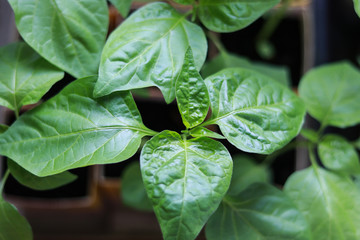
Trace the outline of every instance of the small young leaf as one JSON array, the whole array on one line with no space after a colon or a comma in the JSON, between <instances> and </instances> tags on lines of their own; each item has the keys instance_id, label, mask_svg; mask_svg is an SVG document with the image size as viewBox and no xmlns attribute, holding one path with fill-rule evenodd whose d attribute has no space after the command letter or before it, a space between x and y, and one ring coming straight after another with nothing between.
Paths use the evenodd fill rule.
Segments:
<instances>
[{"instance_id":1,"label":"small young leaf","mask_svg":"<svg viewBox=\"0 0 360 240\"><path fill-rule=\"evenodd\" d=\"M124 21L110 36L105 46L102 54L99 72L99 78L95 88L94 95L98 97L106 95L116 91L127 90L152 86L158 86L163 94L167 103L171 102L175 97L175 82L181 70L182 65L184 61L184 54L189 46L194 50L194 62L198 71L203 64L207 53L207 42L203 30L198 26L186 20L185 16L180 14L172 7L168 4L164 3L151 3L140 9Z\"/></svg>"},{"instance_id":2,"label":"small young leaf","mask_svg":"<svg viewBox=\"0 0 360 240\"><path fill-rule=\"evenodd\" d=\"M215 211L226 192L229 186L232 172L232 162L231 157L226 148L220 143L214 140L207 138L197 138L189 140L183 139L179 134L169 131L163 131L147 142L144 147L141 154L141 169L145 187L152 202L154 210L159 221L163 234L165 240L172 239L183 239L192 240L196 237L210 216Z\"/></svg>"},{"instance_id":3,"label":"small young leaf","mask_svg":"<svg viewBox=\"0 0 360 240\"><path fill-rule=\"evenodd\" d=\"M225 139L225 137L221 135L206 128L202 127L197 127L191 130L190 131L190 135L194 137L207 137L219 139Z\"/></svg>"},{"instance_id":4,"label":"small young leaf","mask_svg":"<svg viewBox=\"0 0 360 240\"><path fill-rule=\"evenodd\" d=\"M36 103L50 88L54 83L63 78L64 73L45 60L26 44L22 42L18 42L0 48L0 105L2 105L13 110L17 111L24 105Z\"/></svg>"},{"instance_id":5,"label":"small young leaf","mask_svg":"<svg viewBox=\"0 0 360 240\"><path fill-rule=\"evenodd\" d=\"M279 0L259 0L255 1L241 0L224 1L220 0L200 0L199 5L199 16L202 23L209 29L216 32L233 32L241 29L246 27L263 15L267 11L273 7L281 1Z\"/></svg>"},{"instance_id":6,"label":"small young leaf","mask_svg":"<svg viewBox=\"0 0 360 240\"><path fill-rule=\"evenodd\" d=\"M250 70L238 68L226 69L207 78L205 82L208 88L210 97L212 112L211 119L206 122L209 124L218 124L225 137L234 145L243 151L259 153L270 153L284 146L293 138L298 134L302 126L305 113L305 108L303 102L288 88L265 76L256 72Z\"/></svg>"},{"instance_id":7,"label":"small young leaf","mask_svg":"<svg viewBox=\"0 0 360 240\"><path fill-rule=\"evenodd\" d=\"M122 17L126 18L128 16L131 6L132 0L109 0L116 8L118 10Z\"/></svg>"},{"instance_id":8,"label":"small young leaf","mask_svg":"<svg viewBox=\"0 0 360 240\"><path fill-rule=\"evenodd\" d=\"M142 211L152 211L153 209L150 200L147 195L142 179L140 165L137 161L127 166L123 173L121 180L121 194L123 202L126 205Z\"/></svg>"},{"instance_id":9,"label":"small young leaf","mask_svg":"<svg viewBox=\"0 0 360 240\"><path fill-rule=\"evenodd\" d=\"M0 154L7 156L28 171L38 176L44 176L56 174L69 169L95 164L102 164L118 162L128 159L135 153L140 145L142 136L153 135L155 133L144 126L134 100L129 92L118 92L102 98L93 99L92 94L96 76L77 80L69 85L60 93L48 101L22 115L6 132L0 135Z\"/></svg>"},{"instance_id":10,"label":"small young leaf","mask_svg":"<svg viewBox=\"0 0 360 240\"><path fill-rule=\"evenodd\" d=\"M262 62L250 61L246 58L235 54L229 53L222 51L219 55L209 61L209 62L205 63L201 71L202 74L205 78L213 74L217 73L217 72L226 68L230 68L239 67L254 70L268 76L277 81L287 86L290 86L290 81L289 70L287 67L283 66L274 65Z\"/></svg>"},{"instance_id":11,"label":"small young leaf","mask_svg":"<svg viewBox=\"0 0 360 240\"><path fill-rule=\"evenodd\" d=\"M295 240L311 240L308 224L300 212L288 197L281 191L270 185L263 183L255 183L236 196L232 197L228 196L224 198L222 203L206 225L206 236L208 240L217 240L222 239L231 240L242 239L246 240L255 239L269 239L278 240L282 239Z\"/></svg>"},{"instance_id":12,"label":"small young leaf","mask_svg":"<svg viewBox=\"0 0 360 240\"><path fill-rule=\"evenodd\" d=\"M20 183L25 186L35 190L48 190L57 188L70 183L76 180L77 176L69 172L65 172L53 175L46 177L39 177L27 171L20 166L12 160L8 160L7 163L12 176Z\"/></svg>"},{"instance_id":13,"label":"small young leaf","mask_svg":"<svg viewBox=\"0 0 360 240\"><path fill-rule=\"evenodd\" d=\"M234 196L238 195L245 189L249 186L254 183L260 182L269 183L271 178L271 174L270 170L267 166L256 164L252 158L246 155L238 155L233 157L233 173L230 186L227 195Z\"/></svg>"},{"instance_id":14,"label":"small young leaf","mask_svg":"<svg viewBox=\"0 0 360 240\"><path fill-rule=\"evenodd\" d=\"M0 134L6 131L9 127L6 125L0 124Z\"/></svg>"},{"instance_id":15,"label":"small young leaf","mask_svg":"<svg viewBox=\"0 0 360 240\"><path fill-rule=\"evenodd\" d=\"M360 123L360 73L354 66L347 62L338 62L319 67L308 72L301 80L299 87L299 93L301 98L305 101L306 107L310 115L319 121L324 125L329 125L343 128L355 125Z\"/></svg>"},{"instance_id":16,"label":"small young leaf","mask_svg":"<svg viewBox=\"0 0 360 240\"><path fill-rule=\"evenodd\" d=\"M97 73L101 53L105 40L108 28L108 8L105 0L51 0L28 0L24 1L20 0L8 0L14 11L17 28L25 41L41 55L50 62L74 76L78 78L92 75Z\"/></svg>"},{"instance_id":17,"label":"small young leaf","mask_svg":"<svg viewBox=\"0 0 360 240\"><path fill-rule=\"evenodd\" d=\"M186 52L183 66L178 78L176 82L176 96L178 107L180 111L183 122L186 128L192 128L198 125L203 122L207 114L210 104L207 88L204 81L197 70L195 65L191 48L188 48L187 52Z\"/></svg>"},{"instance_id":18,"label":"small young leaf","mask_svg":"<svg viewBox=\"0 0 360 240\"><path fill-rule=\"evenodd\" d=\"M13 240L17 239L26 240L32 240L33 238L31 227L27 220L23 217L13 205L7 202L3 199L0 194L0 239L5 240Z\"/></svg>"},{"instance_id":19,"label":"small young leaf","mask_svg":"<svg viewBox=\"0 0 360 240\"><path fill-rule=\"evenodd\" d=\"M358 239L360 239L360 230L359 226L360 218L360 192L356 187L352 180L346 177L315 167L310 168L294 173L287 181L285 185L285 193L292 199L303 214L309 223L313 239L320 240Z\"/></svg>"},{"instance_id":20,"label":"small young leaf","mask_svg":"<svg viewBox=\"0 0 360 240\"><path fill-rule=\"evenodd\" d=\"M314 143L317 143L319 140L319 134L315 131L311 129L307 129L303 128L300 133L303 137L310 141Z\"/></svg>"},{"instance_id":21,"label":"small young leaf","mask_svg":"<svg viewBox=\"0 0 360 240\"><path fill-rule=\"evenodd\" d=\"M359 158L355 149L348 141L339 135L329 134L324 137L319 144L318 148L318 152L321 160L324 165L328 168L332 170L350 174L360 174L360 167Z\"/></svg>"}]
</instances>

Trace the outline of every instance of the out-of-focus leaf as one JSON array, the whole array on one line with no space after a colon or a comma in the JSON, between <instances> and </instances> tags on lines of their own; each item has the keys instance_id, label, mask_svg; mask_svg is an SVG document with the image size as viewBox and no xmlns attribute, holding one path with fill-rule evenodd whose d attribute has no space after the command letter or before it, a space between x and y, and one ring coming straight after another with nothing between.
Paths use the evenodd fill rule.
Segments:
<instances>
[{"instance_id":1,"label":"out-of-focus leaf","mask_svg":"<svg viewBox=\"0 0 360 240\"><path fill-rule=\"evenodd\" d=\"M128 16L131 6L132 0L109 0L116 8L119 12L124 18Z\"/></svg>"}]
</instances>

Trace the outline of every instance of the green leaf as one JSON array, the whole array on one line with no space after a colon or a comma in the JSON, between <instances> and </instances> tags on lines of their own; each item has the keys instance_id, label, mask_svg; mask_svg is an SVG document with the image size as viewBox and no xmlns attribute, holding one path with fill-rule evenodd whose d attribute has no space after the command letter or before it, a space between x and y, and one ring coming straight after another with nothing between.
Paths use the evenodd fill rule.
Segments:
<instances>
[{"instance_id":1,"label":"green leaf","mask_svg":"<svg viewBox=\"0 0 360 240\"><path fill-rule=\"evenodd\" d=\"M255 1L241 0L233 0L229 1L219 0L200 0L199 5L199 17L202 23L209 29L216 32L233 32L245 28L260 17L266 12L280 2L279 0L259 0Z\"/></svg>"},{"instance_id":2,"label":"green leaf","mask_svg":"<svg viewBox=\"0 0 360 240\"><path fill-rule=\"evenodd\" d=\"M190 240L196 237L210 216L216 209L229 186L232 170L232 162L231 157L226 148L220 143L214 140L207 138L198 138L187 140L182 138L179 134L169 131L164 131L154 137L146 143L142 151L140 160L142 174L146 190L153 204L153 207L160 224L163 234L165 240L172 239L185 239Z\"/></svg>"},{"instance_id":3,"label":"green leaf","mask_svg":"<svg viewBox=\"0 0 360 240\"><path fill-rule=\"evenodd\" d=\"M355 141L354 145L359 151L360 149L360 138L359 138Z\"/></svg>"},{"instance_id":4,"label":"green leaf","mask_svg":"<svg viewBox=\"0 0 360 240\"><path fill-rule=\"evenodd\" d=\"M208 62L204 64L204 65L201 71L203 77L207 77L218 72L218 71L222 70L226 68L240 67L257 71L272 78L273 79L287 86L290 86L290 81L289 70L287 67L283 66L274 65L262 62L250 61L246 58L235 54L228 53L223 51L217 56Z\"/></svg>"},{"instance_id":5,"label":"green leaf","mask_svg":"<svg viewBox=\"0 0 360 240\"><path fill-rule=\"evenodd\" d=\"M242 239L247 240L257 239L266 240L310 240L310 234L307 222L299 211L289 198L281 191L270 185L263 183L255 183L242 192L238 195L233 197L226 196L221 205L208 222L206 226L206 236L208 240L217 240L221 239L232 240Z\"/></svg>"},{"instance_id":6,"label":"green leaf","mask_svg":"<svg viewBox=\"0 0 360 240\"><path fill-rule=\"evenodd\" d=\"M349 178L315 167L310 168L294 173L287 181L285 185L285 191L296 204L309 223L313 239L320 240L358 239L360 239L360 229L358 228L360 220L360 193L353 182Z\"/></svg>"},{"instance_id":7,"label":"green leaf","mask_svg":"<svg viewBox=\"0 0 360 240\"><path fill-rule=\"evenodd\" d=\"M132 0L108 0L110 1L112 5L114 5L121 15L122 17L126 18L128 16L131 6Z\"/></svg>"},{"instance_id":8,"label":"green leaf","mask_svg":"<svg viewBox=\"0 0 360 240\"><path fill-rule=\"evenodd\" d=\"M150 200L147 195L142 179L141 173L140 166L139 162L135 162L127 166L123 173L121 180L121 194L123 202L126 205L142 211L152 211L153 209Z\"/></svg>"},{"instance_id":9,"label":"green leaf","mask_svg":"<svg viewBox=\"0 0 360 240\"><path fill-rule=\"evenodd\" d=\"M211 119L206 122L206 124L218 124L224 136L234 145L243 151L259 153L270 153L285 146L288 142L298 134L302 125L305 113L305 107L301 100L288 88L265 76L250 70L238 68L226 69L205 79L209 92L212 111Z\"/></svg>"},{"instance_id":10,"label":"green leaf","mask_svg":"<svg viewBox=\"0 0 360 240\"><path fill-rule=\"evenodd\" d=\"M176 97L178 106L183 122L187 129L192 128L198 125L203 122L206 116L209 109L210 103L208 92L204 81L197 70L195 65L191 48L188 49L185 55L184 64L180 73L179 77L176 82Z\"/></svg>"},{"instance_id":11,"label":"green leaf","mask_svg":"<svg viewBox=\"0 0 360 240\"><path fill-rule=\"evenodd\" d=\"M24 240L31 240L33 239L31 227L27 221L18 211L15 206L5 201L0 194L0 239L7 240L19 239Z\"/></svg>"},{"instance_id":12,"label":"green leaf","mask_svg":"<svg viewBox=\"0 0 360 240\"><path fill-rule=\"evenodd\" d=\"M140 9L123 22L110 36L105 46L102 54L99 72L99 78L95 88L94 95L100 97L117 91L154 86L159 87L168 103L172 101L175 97L175 82L181 70L184 60L184 54L190 45L193 50L196 69L200 69L206 57L207 51L207 44L205 36L200 27L186 20L185 16L179 13L169 5L165 3L151 3Z\"/></svg>"},{"instance_id":13,"label":"green leaf","mask_svg":"<svg viewBox=\"0 0 360 240\"><path fill-rule=\"evenodd\" d=\"M49 63L40 56L31 48L26 43L18 42L0 48L0 105L2 105L13 110L17 111L24 105L37 103L43 95L47 92L54 83L63 78L64 73Z\"/></svg>"},{"instance_id":14,"label":"green leaf","mask_svg":"<svg viewBox=\"0 0 360 240\"><path fill-rule=\"evenodd\" d=\"M108 28L108 8L105 0L24 0L8 0L14 10L17 28L25 41L41 55L50 62L74 76L78 78L92 75L97 73L101 53L105 40Z\"/></svg>"},{"instance_id":15,"label":"green leaf","mask_svg":"<svg viewBox=\"0 0 360 240\"><path fill-rule=\"evenodd\" d=\"M54 175L46 177L39 177L27 171L20 166L12 160L7 160L8 167L13 177L20 183L25 186L35 190L48 190L57 188L70 183L76 180L77 176L69 172L64 172Z\"/></svg>"},{"instance_id":16,"label":"green leaf","mask_svg":"<svg viewBox=\"0 0 360 240\"><path fill-rule=\"evenodd\" d=\"M9 127L6 125L0 124L0 134L6 131Z\"/></svg>"},{"instance_id":17,"label":"green leaf","mask_svg":"<svg viewBox=\"0 0 360 240\"><path fill-rule=\"evenodd\" d=\"M350 174L360 174L360 167L359 158L355 149L347 140L340 136L332 134L328 134L323 138L319 144L318 149L318 153L322 162L324 166L332 170Z\"/></svg>"},{"instance_id":18,"label":"green leaf","mask_svg":"<svg viewBox=\"0 0 360 240\"><path fill-rule=\"evenodd\" d=\"M172 1L176 2L180 4L187 5L193 4L194 0L174 0Z\"/></svg>"},{"instance_id":19,"label":"green leaf","mask_svg":"<svg viewBox=\"0 0 360 240\"><path fill-rule=\"evenodd\" d=\"M224 139L226 138L221 135L206 128L202 127L197 127L191 130L190 131L190 135L194 137L207 137L219 139Z\"/></svg>"},{"instance_id":20,"label":"green leaf","mask_svg":"<svg viewBox=\"0 0 360 240\"><path fill-rule=\"evenodd\" d=\"M319 134L315 131L311 129L307 129L303 128L300 133L303 137L310 141L314 143L317 143L319 140Z\"/></svg>"},{"instance_id":21,"label":"green leaf","mask_svg":"<svg viewBox=\"0 0 360 240\"><path fill-rule=\"evenodd\" d=\"M271 178L271 173L269 168L265 165L261 165L256 163L250 156L244 155L237 155L233 157L233 173L230 186L227 195L234 196L238 195L245 189L253 183L262 182L266 183L270 182Z\"/></svg>"},{"instance_id":22,"label":"green leaf","mask_svg":"<svg viewBox=\"0 0 360 240\"><path fill-rule=\"evenodd\" d=\"M96 99L92 98L93 87L96 80L96 76L77 80L68 86L58 95L36 108L22 115L4 134L0 135L0 154L7 156L31 173L40 176L52 175L70 169L95 164L102 164L118 162L128 159L136 152L141 142L141 138L146 135L151 135L155 133L144 126L132 96L129 92L118 92L103 98Z\"/></svg>"},{"instance_id":23,"label":"green leaf","mask_svg":"<svg viewBox=\"0 0 360 240\"><path fill-rule=\"evenodd\" d=\"M355 125L360 123L360 109L359 105L360 99L360 72L351 64L347 62L340 62L336 63L328 64L309 71L301 80L299 87L299 93L301 98L305 101L306 107L310 115L319 121L325 126L330 125L343 128Z\"/></svg>"},{"instance_id":24,"label":"green leaf","mask_svg":"<svg viewBox=\"0 0 360 240\"><path fill-rule=\"evenodd\" d=\"M360 18L360 0L353 0L354 4L354 7L355 11Z\"/></svg>"}]
</instances>

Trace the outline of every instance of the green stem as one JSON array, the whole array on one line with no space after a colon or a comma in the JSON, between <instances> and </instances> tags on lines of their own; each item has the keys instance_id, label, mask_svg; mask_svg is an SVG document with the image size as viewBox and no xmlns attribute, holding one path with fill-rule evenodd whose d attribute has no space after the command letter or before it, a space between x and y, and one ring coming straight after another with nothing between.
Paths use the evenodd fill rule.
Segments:
<instances>
[{"instance_id":1,"label":"green stem","mask_svg":"<svg viewBox=\"0 0 360 240\"><path fill-rule=\"evenodd\" d=\"M8 177L10 173L9 169L7 169L0 183L0 198L1 198L5 184Z\"/></svg>"},{"instance_id":2,"label":"green stem","mask_svg":"<svg viewBox=\"0 0 360 240\"><path fill-rule=\"evenodd\" d=\"M206 33L207 37L211 40L219 51L223 53L227 53L226 49L225 48L221 42L219 38L215 33L208 31Z\"/></svg>"},{"instance_id":3,"label":"green stem","mask_svg":"<svg viewBox=\"0 0 360 240\"><path fill-rule=\"evenodd\" d=\"M313 167L315 168L319 167L318 166L316 159L314 150L313 145L309 145L308 148L309 155L310 157L310 161Z\"/></svg>"}]
</instances>

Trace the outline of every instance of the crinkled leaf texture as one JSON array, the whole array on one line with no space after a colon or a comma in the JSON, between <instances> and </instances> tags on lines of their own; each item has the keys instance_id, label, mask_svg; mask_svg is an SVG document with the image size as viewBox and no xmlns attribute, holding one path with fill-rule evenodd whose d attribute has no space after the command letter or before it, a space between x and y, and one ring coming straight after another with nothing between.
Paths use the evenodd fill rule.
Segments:
<instances>
[{"instance_id":1,"label":"crinkled leaf texture","mask_svg":"<svg viewBox=\"0 0 360 240\"><path fill-rule=\"evenodd\" d=\"M221 239L232 240L242 239L247 240L310 240L310 234L308 225L304 217L291 200L281 191L270 185L263 183L255 183L236 196L231 197L229 196L225 197L218 209L210 219L206 226L206 236L208 240L217 240Z\"/></svg>"},{"instance_id":2,"label":"crinkled leaf texture","mask_svg":"<svg viewBox=\"0 0 360 240\"><path fill-rule=\"evenodd\" d=\"M185 57L184 63L181 71L179 77L176 82L176 97L178 106L184 125L188 128L192 128L198 125L203 122L206 116L209 109L210 103L208 91L204 81L197 70L195 65L191 48L188 48Z\"/></svg>"},{"instance_id":3,"label":"crinkled leaf texture","mask_svg":"<svg viewBox=\"0 0 360 240\"><path fill-rule=\"evenodd\" d=\"M16 24L19 31L24 40L41 55L50 62L64 70L77 78L89 76L97 73L101 51L103 47L108 28L108 8L105 0L8 0L15 13Z\"/></svg>"},{"instance_id":4,"label":"crinkled leaf texture","mask_svg":"<svg viewBox=\"0 0 360 240\"><path fill-rule=\"evenodd\" d=\"M360 191L349 177L343 176L315 167L310 168L294 173L287 181L285 185L285 193L294 201L309 223L313 239L319 240L360 239L360 230L359 226L360 220Z\"/></svg>"},{"instance_id":5,"label":"crinkled leaf texture","mask_svg":"<svg viewBox=\"0 0 360 240\"><path fill-rule=\"evenodd\" d=\"M207 78L205 82L208 88L210 97L212 112L211 119L206 122L209 124L218 124L224 136L234 145L243 151L259 153L270 153L284 146L299 133L302 125L305 113L305 108L303 102L290 90L285 86L259 73L246 69L234 68L224 70Z\"/></svg>"},{"instance_id":6,"label":"crinkled leaf texture","mask_svg":"<svg viewBox=\"0 0 360 240\"><path fill-rule=\"evenodd\" d=\"M64 74L62 71L52 65L44 59L25 43L21 42L17 42L0 48L0 104L6 107L17 111L24 105L36 103L50 88L54 83L63 78Z\"/></svg>"},{"instance_id":7,"label":"crinkled leaf texture","mask_svg":"<svg viewBox=\"0 0 360 240\"><path fill-rule=\"evenodd\" d=\"M301 80L299 87L299 91L300 97L304 100L307 109L310 115L319 121L324 125L329 125L343 128L355 125L360 123L360 71L351 64L347 62L339 62L322 66L309 71Z\"/></svg>"},{"instance_id":8,"label":"crinkled leaf texture","mask_svg":"<svg viewBox=\"0 0 360 240\"><path fill-rule=\"evenodd\" d=\"M189 46L193 49L194 59L197 70L199 70L204 62L207 52L207 42L204 33L200 27L186 20L185 16L179 13L169 5L165 3L151 3L140 9L123 22L110 36L105 46L102 54L99 72L99 78L94 91L94 96L103 96L119 90L127 90L152 86L156 86L160 88L165 99L169 104L175 97L175 83L183 64L184 58L184 54Z\"/></svg>"},{"instance_id":9,"label":"crinkled leaf texture","mask_svg":"<svg viewBox=\"0 0 360 240\"><path fill-rule=\"evenodd\" d=\"M233 32L241 29L246 27L263 15L266 12L280 2L279 0L211 0L200 0L199 5L199 17L202 23L209 29L216 32Z\"/></svg>"},{"instance_id":10,"label":"crinkled leaf texture","mask_svg":"<svg viewBox=\"0 0 360 240\"><path fill-rule=\"evenodd\" d=\"M260 182L269 183L271 179L271 172L268 166L264 165L258 164L248 155L243 154L239 155L233 156L233 172L230 186L227 195L234 196L238 195L245 189L252 184Z\"/></svg>"},{"instance_id":11,"label":"crinkled leaf texture","mask_svg":"<svg viewBox=\"0 0 360 240\"><path fill-rule=\"evenodd\" d=\"M25 186L35 190L48 190L57 188L63 186L72 182L76 180L77 176L69 172L64 172L57 174L45 177L39 177L27 171L20 166L12 160L8 160L7 163L12 176L20 183Z\"/></svg>"},{"instance_id":12,"label":"crinkled leaf texture","mask_svg":"<svg viewBox=\"0 0 360 240\"><path fill-rule=\"evenodd\" d=\"M351 174L360 174L360 167L359 158L355 148L344 138L338 135L332 134L328 134L323 138L319 144L318 148L318 152L322 162L326 167L332 170L344 173Z\"/></svg>"},{"instance_id":13,"label":"crinkled leaf texture","mask_svg":"<svg viewBox=\"0 0 360 240\"><path fill-rule=\"evenodd\" d=\"M33 239L31 227L27 221L18 211L13 205L7 202L0 195L0 239L5 240L13 240L17 239L22 240L31 240Z\"/></svg>"},{"instance_id":14,"label":"crinkled leaf texture","mask_svg":"<svg viewBox=\"0 0 360 240\"><path fill-rule=\"evenodd\" d=\"M175 132L167 131L163 131L147 142L144 147L141 154L141 170L146 190L153 204L153 207L160 224L163 233L164 239L183 239L190 240L196 237L208 219L218 206L229 186L232 172L232 162L231 157L226 148L220 143L214 140L207 138L196 138L188 140L184 139Z\"/></svg>"},{"instance_id":15,"label":"crinkled leaf texture","mask_svg":"<svg viewBox=\"0 0 360 240\"><path fill-rule=\"evenodd\" d=\"M43 104L21 116L4 134L0 135L0 154L7 156L24 168L35 175L42 176L52 175L70 169L95 164L102 164L118 162L127 159L137 151L143 136L154 134L144 126L132 96L129 92L118 92L103 98L93 99L92 94L96 76L77 80L65 88L62 92Z\"/></svg>"},{"instance_id":16,"label":"crinkled leaf texture","mask_svg":"<svg viewBox=\"0 0 360 240\"><path fill-rule=\"evenodd\" d=\"M140 166L139 162L133 162L125 168L121 180L121 194L123 202L125 205L144 211L152 211L153 209L150 200L147 195L142 179L141 173Z\"/></svg>"},{"instance_id":17,"label":"crinkled leaf texture","mask_svg":"<svg viewBox=\"0 0 360 240\"><path fill-rule=\"evenodd\" d=\"M131 6L132 0L109 0L116 8L119 12L124 18L128 16Z\"/></svg>"}]
</instances>

